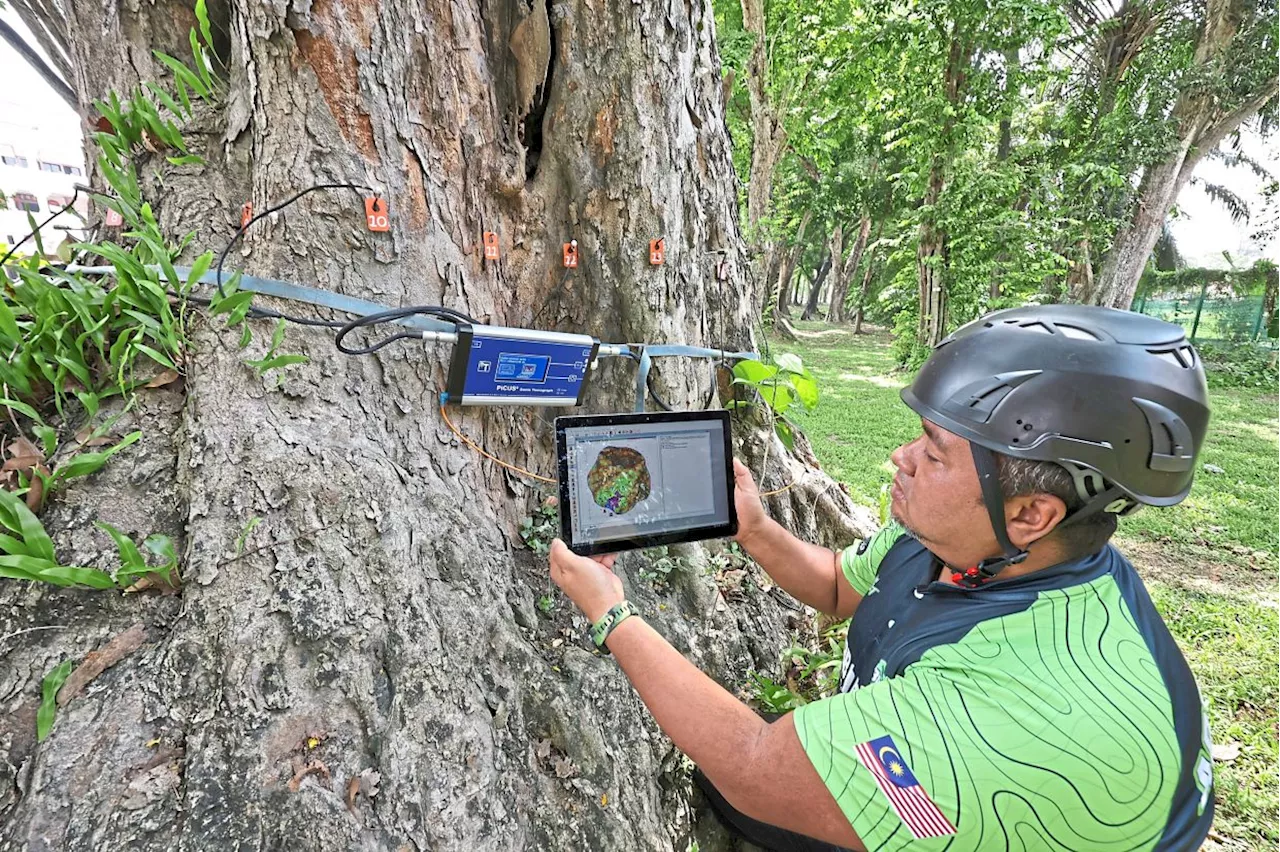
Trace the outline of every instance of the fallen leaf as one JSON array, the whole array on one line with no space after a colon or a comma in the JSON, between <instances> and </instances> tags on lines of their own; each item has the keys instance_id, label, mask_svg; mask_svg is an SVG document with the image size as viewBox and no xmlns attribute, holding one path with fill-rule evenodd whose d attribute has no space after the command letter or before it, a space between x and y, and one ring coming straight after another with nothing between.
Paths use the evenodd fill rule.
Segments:
<instances>
[{"instance_id":1,"label":"fallen leaf","mask_svg":"<svg viewBox=\"0 0 1280 852\"><path fill-rule=\"evenodd\" d=\"M95 428L87 424L75 433L74 438L79 447L93 447L107 445L113 443L113 439L106 435L101 435L94 437Z\"/></svg>"},{"instance_id":2,"label":"fallen leaf","mask_svg":"<svg viewBox=\"0 0 1280 852\"><path fill-rule=\"evenodd\" d=\"M37 476L30 476L28 489L24 497L27 507L34 513L39 513L42 508L45 490L43 477ZM36 466L36 470L47 476L51 473L42 462Z\"/></svg>"},{"instance_id":3,"label":"fallen leaf","mask_svg":"<svg viewBox=\"0 0 1280 852\"><path fill-rule=\"evenodd\" d=\"M353 815L356 813L355 800L360 790L361 784L359 776L353 776L348 782L345 800L347 808Z\"/></svg>"},{"instance_id":4,"label":"fallen leaf","mask_svg":"<svg viewBox=\"0 0 1280 852\"><path fill-rule=\"evenodd\" d=\"M321 761L317 759L310 761L296 771L288 785L290 792L297 792L303 780L309 775L315 774L320 775L327 787L331 779L331 775L327 766Z\"/></svg>"},{"instance_id":5,"label":"fallen leaf","mask_svg":"<svg viewBox=\"0 0 1280 852\"><path fill-rule=\"evenodd\" d=\"M608 805L608 797L607 793L602 794L600 802L602 808L607 807Z\"/></svg>"},{"instance_id":6,"label":"fallen leaf","mask_svg":"<svg viewBox=\"0 0 1280 852\"><path fill-rule=\"evenodd\" d=\"M110 640L105 646L86 655L83 662L70 675L59 690L57 697L57 706L62 707L78 696L83 689L104 671L143 645L146 639L144 625L139 622Z\"/></svg>"},{"instance_id":7,"label":"fallen leaf","mask_svg":"<svg viewBox=\"0 0 1280 852\"><path fill-rule=\"evenodd\" d=\"M165 369L145 385L145 388L151 389L163 387L178 381L182 375L173 369Z\"/></svg>"},{"instance_id":8,"label":"fallen leaf","mask_svg":"<svg viewBox=\"0 0 1280 852\"><path fill-rule=\"evenodd\" d=\"M137 593L151 589L158 589L163 596L169 596L177 594L182 588L181 580L174 571L172 582L159 572L151 572L145 575L131 585L124 589L125 593Z\"/></svg>"},{"instance_id":9,"label":"fallen leaf","mask_svg":"<svg viewBox=\"0 0 1280 852\"><path fill-rule=\"evenodd\" d=\"M550 757L552 746L550 740L543 739L538 742L535 752L537 757L542 760L546 760Z\"/></svg>"},{"instance_id":10,"label":"fallen leaf","mask_svg":"<svg viewBox=\"0 0 1280 852\"><path fill-rule=\"evenodd\" d=\"M1213 760L1221 762L1232 762L1241 754L1241 744L1234 740L1224 744L1214 743L1211 748L1211 753Z\"/></svg>"},{"instance_id":11,"label":"fallen leaf","mask_svg":"<svg viewBox=\"0 0 1280 852\"><path fill-rule=\"evenodd\" d=\"M552 763L552 767L557 777L563 779L573 777L579 774L579 770L573 762L566 757L558 756Z\"/></svg>"},{"instance_id":12,"label":"fallen leaf","mask_svg":"<svg viewBox=\"0 0 1280 852\"><path fill-rule=\"evenodd\" d=\"M19 436L7 444L6 451L13 461L33 457L42 461L45 457L44 453L37 446L24 436ZM10 467L6 462L6 469L15 469ZM19 468L26 465L18 465Z\"/></svg>"}]
</instances>

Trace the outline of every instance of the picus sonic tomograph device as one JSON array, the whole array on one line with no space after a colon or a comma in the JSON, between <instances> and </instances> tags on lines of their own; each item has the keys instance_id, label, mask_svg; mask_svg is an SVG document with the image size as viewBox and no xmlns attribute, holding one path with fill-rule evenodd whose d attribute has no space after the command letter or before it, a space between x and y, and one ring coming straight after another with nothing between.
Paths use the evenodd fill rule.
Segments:
<instances>
[{"instance_id":1,"label":"picus sonic tomograph device","mask_svg":"<svg viewBox=\"0 0 1280 852\"><path fill-rule=\"evenodd\" d=\"M588 373L599 352L599 340L588 335L459 323L443 402L467 405L522 405L575 406L581 403Z\"/></svg>"}]
</instances>

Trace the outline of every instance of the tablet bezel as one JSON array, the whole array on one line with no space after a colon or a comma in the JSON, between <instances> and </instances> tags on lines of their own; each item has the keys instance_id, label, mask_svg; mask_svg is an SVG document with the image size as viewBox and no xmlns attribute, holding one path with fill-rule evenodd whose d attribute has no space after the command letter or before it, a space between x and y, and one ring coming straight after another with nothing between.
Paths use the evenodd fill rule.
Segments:
<instances>
[{"instance_id":1,"label":"tablet bezel","mask_svg":"<svg viewBox=\"0 0 1280 852\"><path fill-rule=\"evenodd\" d=\"M556 417L555 426L561 537L573 552L586 556L734 536L739 529L736 511L730 415L726 410L707 411L656 412L594 415L573 415ZM719 421L723 428L726 494L729 517L728 524L698 527L679 531L592 542L578 542L573 539L569 487L566 429L621 425L700 422Z\"/></svg>"}]
</instances>

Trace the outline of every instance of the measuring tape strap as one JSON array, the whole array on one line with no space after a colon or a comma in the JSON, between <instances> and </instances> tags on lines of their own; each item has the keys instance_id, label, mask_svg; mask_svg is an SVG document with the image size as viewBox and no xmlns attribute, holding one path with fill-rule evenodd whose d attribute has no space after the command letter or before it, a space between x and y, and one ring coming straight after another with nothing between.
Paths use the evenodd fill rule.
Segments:
<instances>
[{"instance_id":1,"label":"measuring tape strap","mask_svg":"<svg viewBox=\"0 0 1280 852\"><path fill-rule=\"evenodd\" d=\"M246 275L242 275L237 285L239 289L277 298L301 302L358 316L366 316L388 310L385 305L291 282ZM423 316L409 316L394 321L399 324L417 329L431 331L454 331L457 327L451 323ZM65 267L67 272L89 274L115 274L115 266L72 266ZM208 271L197 282L212 287L216 286L216 272ZM186 279L190 273L190 267L179 266L174 269L178 275Z\"/></svg>"},{"instance_id":2,"label":"measuring tape strap","mask_svg":"<svg viewBox=\"0 0 1280 852\"><path fill-rule=\"evenodd\" d=\"M358 316L366 316L387 310L385 305L291 282L242 274L237 285L240 289L272 297L301 302ZM644 387L652 357L672 356L706 358L723 358L731 360L759 360L759 354L751 352L730 352L725 350L675 344L664 344L639 346L602 344L601 357L637 357L637 348L641 367L637 384L637 411L643 411ZM452 323L423 316L411 316L395 320L397 324L428 331L454 331L457 327ZM113 265L91 266L69 265L64 269L70 273L113 275L117 272ZM198 283L212 287L217 285L216 272L211 270L202 275ZM174 271L185 279L190 275L191 267L177 266Z\"/></svg>"}]
</instances>

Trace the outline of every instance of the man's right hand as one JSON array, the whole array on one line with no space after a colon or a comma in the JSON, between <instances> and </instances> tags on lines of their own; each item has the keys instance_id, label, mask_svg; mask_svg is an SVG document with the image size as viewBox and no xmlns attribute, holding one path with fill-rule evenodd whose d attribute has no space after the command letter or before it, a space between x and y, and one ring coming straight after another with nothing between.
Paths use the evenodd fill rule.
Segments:
<instances>
[{"instance_id":1,"label":"man's right hand","mask_svg":"<svg viewBox=\"0 0 1280 852\"><path fill-rule=\"evenodd\" d=\"M748 468L735 458L733 462L735 481L735 506L738 519L738 531L734 538L743 547L747 546L749 540L765 527L769 519L762 504L759 490Z\"/></svg>"}]
</instances>

